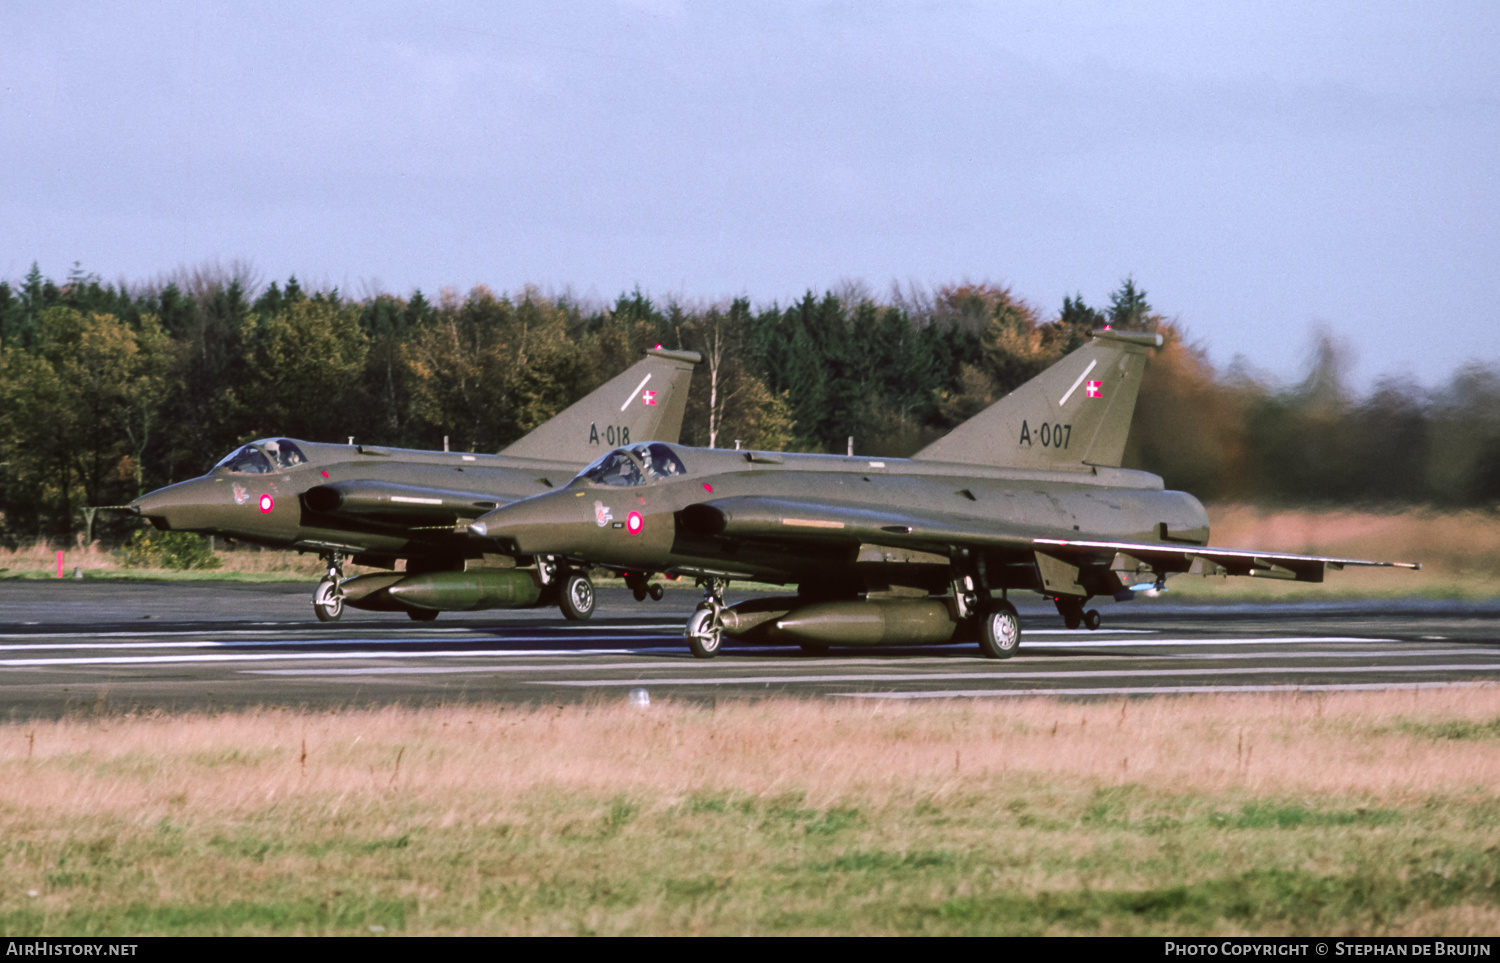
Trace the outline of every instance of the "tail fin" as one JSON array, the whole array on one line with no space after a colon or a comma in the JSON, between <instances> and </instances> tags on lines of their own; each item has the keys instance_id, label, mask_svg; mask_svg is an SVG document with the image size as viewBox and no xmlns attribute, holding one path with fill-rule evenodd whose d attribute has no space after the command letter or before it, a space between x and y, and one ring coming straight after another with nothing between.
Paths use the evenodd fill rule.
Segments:
<instances>
[{"instance_id":1,"label":"tail fin","mask_svg":"<svg viewBox=\"0 0 1500 963\"><path fill-rule=\"evenodd\" d=\"M1163 341L1159 334L1096 329L1090 341L946 435L914 455L915 459L1005 467L1047 469L1081 469L1089 466L1120 467L1147 357Z\"/></svg>"},{"instance_id":2,"label":"tail fin","mask_svg":"<svg viewBox=\"0 0 1500 963\"><path fill-rule=\"evenodd\" d=\"M500 452L504 456L585 465L613 447L651 440L677 442L681 431L691 374L702 356L695 352L657 349L648 350L645 358Z\"/></svg>"}]
</instances>

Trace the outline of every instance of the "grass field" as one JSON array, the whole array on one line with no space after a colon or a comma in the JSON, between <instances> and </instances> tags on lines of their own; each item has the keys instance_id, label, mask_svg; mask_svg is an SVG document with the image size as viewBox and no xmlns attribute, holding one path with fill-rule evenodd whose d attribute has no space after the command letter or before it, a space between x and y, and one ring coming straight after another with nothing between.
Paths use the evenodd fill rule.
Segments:
<instances>
[{"instance_id":1,"label":"grass field","mask_svg":"<svg viewBox=\"0 0 1500 963\"><path fill-rule=\"evenodd\" d=\"M1500 923L1500 687L1408 693L1211 697L1082 703L1045 700L888 704L833 700L632 708L620 702L521 710L475 707L309 713L273 709L218 716L92 718L0 727L0 932L7 934L793 934L1206 934L1493 935Z\"/></svg>"}]
</instances>

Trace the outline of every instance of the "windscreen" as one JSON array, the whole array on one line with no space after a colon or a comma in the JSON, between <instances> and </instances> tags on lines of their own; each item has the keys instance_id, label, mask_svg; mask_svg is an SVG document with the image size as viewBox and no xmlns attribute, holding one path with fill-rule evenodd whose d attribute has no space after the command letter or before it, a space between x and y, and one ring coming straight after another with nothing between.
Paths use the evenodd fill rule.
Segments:
<instances>
[{"instance_id":1,"label":"windscreen","mask_svg":"<svg viewBox=\"0 0 1500 963\"><path fill-rule=\"evenodd\" d=\"M645 480L640 467L632 457L623 449L616 449L603 456L588 467L578 476L594 483L610 486L635 486L644 484Z\"/></svg>"}]
</instances>

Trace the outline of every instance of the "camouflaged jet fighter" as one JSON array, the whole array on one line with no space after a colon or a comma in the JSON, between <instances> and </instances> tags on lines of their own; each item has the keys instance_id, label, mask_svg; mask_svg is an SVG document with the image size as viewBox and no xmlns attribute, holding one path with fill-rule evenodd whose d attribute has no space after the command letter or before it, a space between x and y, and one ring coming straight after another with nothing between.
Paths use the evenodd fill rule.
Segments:
<instances>
[{"instance_id":1,"label":"camouflaged jet fighter","mask_svg":"<svg viewBox=\"0 0 1500 963\"><path fill-rule=\"evenodd\" d=\"M1022 628L1008 592L1027 589L1052 600L1067 627L1099 628L1100 614L1087 606L1093 596L1129 600L1136 590L1159 592L1171 574L1235 575L1320 582L1326 569L1374 565L1416 568L1414 564L1211 548L1205 508L1190 494L1165 489L1160 476L1120 467L1147 356L1162 341L1156 333L1093 331L1091 341L909 459L699 449L661 443L621 446L600 458L563 488L488 512L469 526L469 533L511 553L543 555L633 571L638 579L656 572L697 577L708 591L684 632L695 657L713 657L725 636L761 642L793 642L815 651L834 645L918 644L973 640L988 658L1006 658L1018 651ZM797 586L797 595L723 604L730 579Z\"/></svg>"},{"instance_id":2,"label":"camouflaged jet fighter","mask_svg":"<svg viewBox=\"0 0 1500 963\"><path fill-rule=\"evenodd\" d=\"M314 591L313 606L320 621L337 621L345 605L380 611L403 611L419 622L435 618L439 611L530 607L556 603L567 618L582 621L593 613L595 596L587 571L546 559L498 554L462 534L467 521L496 507L561 485L602 451L641 440L679 437L696 353L659 349L498 454L421 451L366 445L336 445L281 438L256 440L227 455L206 475L143 495L126 506L162 529L214 534L274 547L316 552L327 562L327 574ZM392 570L344 579L343 562ZM406 559L405 572L394 572L398 559Z\"/></svg>"}]
</instances>

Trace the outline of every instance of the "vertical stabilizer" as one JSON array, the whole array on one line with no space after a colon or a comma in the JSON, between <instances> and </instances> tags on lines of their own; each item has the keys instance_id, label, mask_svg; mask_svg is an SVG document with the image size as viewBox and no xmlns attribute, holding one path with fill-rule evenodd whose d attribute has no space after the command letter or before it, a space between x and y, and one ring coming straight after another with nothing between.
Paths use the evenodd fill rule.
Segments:
<instances>
[{"instance_id":1,"label":"vertical stabilizer","mask_svg":"<svg viewBox=\"0 0 1500 963\"><path fill-rule=\"evenodd\" d=\"M1148 354L1163 343L1160 334L1107 330L1092 331L1092 340L912 457L917 459L1005 467L1045 469L1081 469L1089 466L1120 467Z\"/></svg>"},{"instance_id":2,"label":"vertical stabilizer","mask_svg":"<svg viewBox=\"0 0 1500 963\"><path fill-rule=\"evenodd\" d=\"M500 452L502 456L585 465L613 447L652 440L674 442L679 440L692 370L702 357L695 352L658 349L648 350L645 358Z\"/></svg>"}]
</instances>

